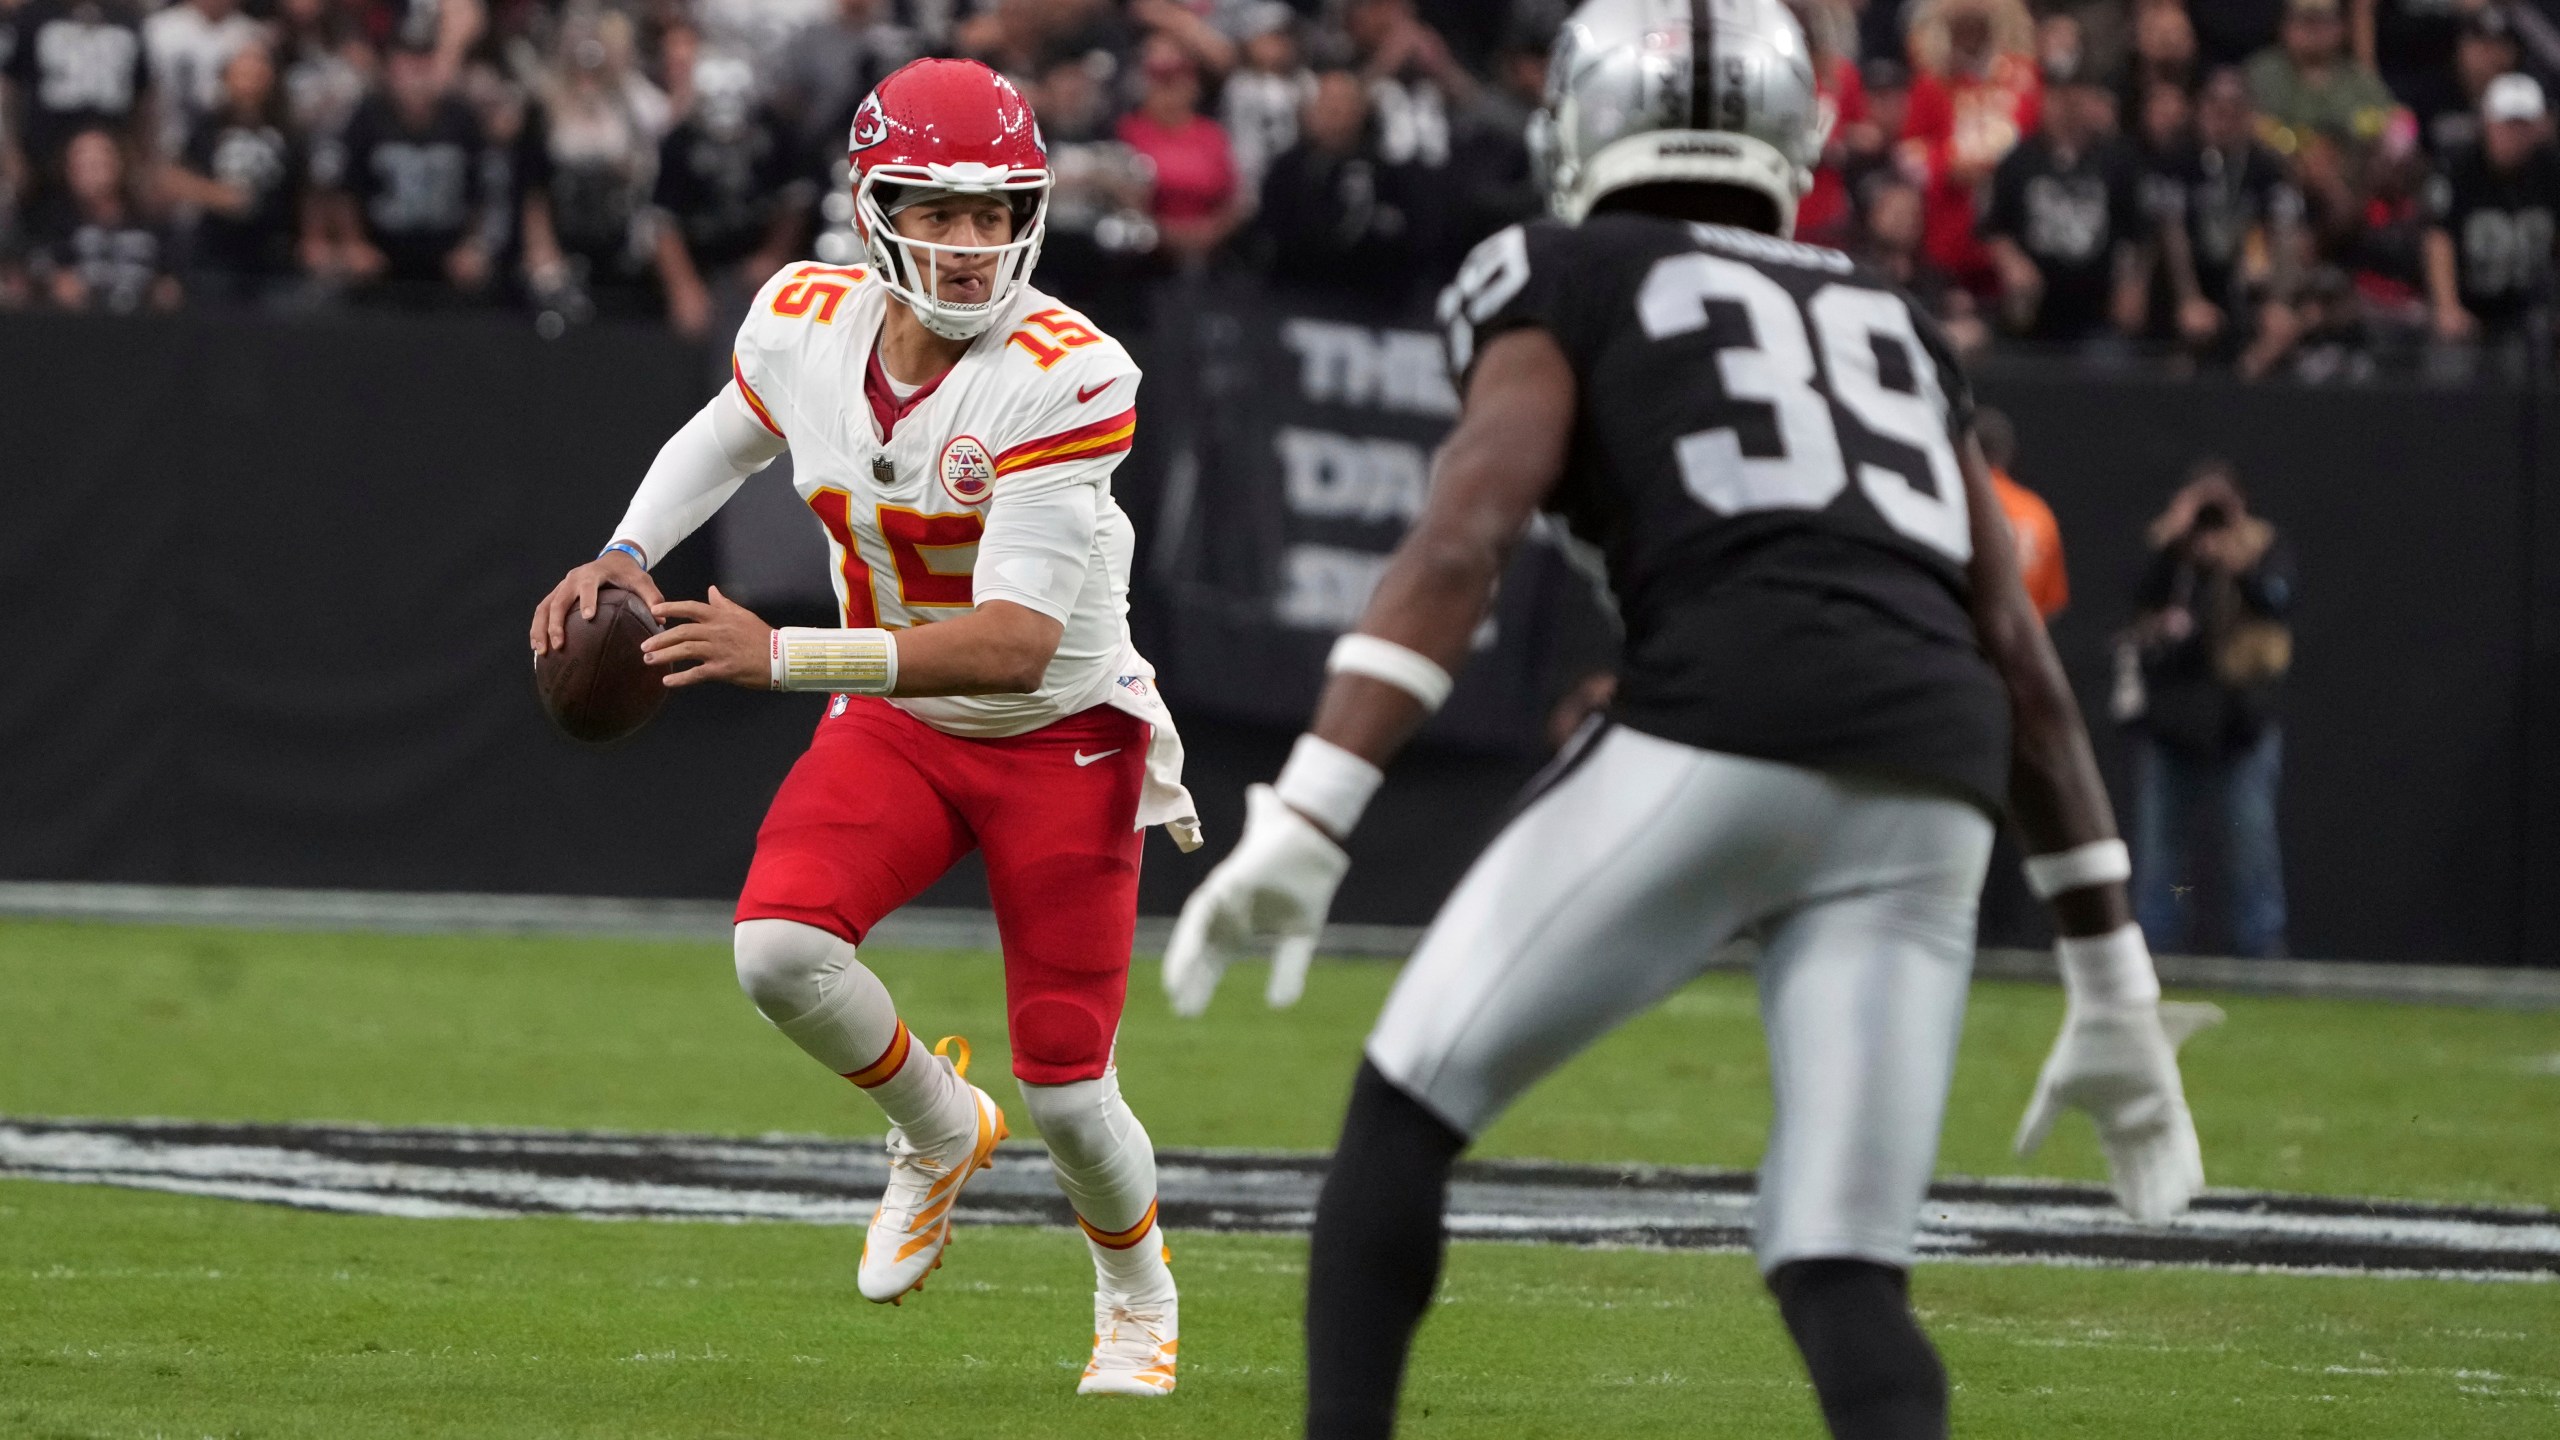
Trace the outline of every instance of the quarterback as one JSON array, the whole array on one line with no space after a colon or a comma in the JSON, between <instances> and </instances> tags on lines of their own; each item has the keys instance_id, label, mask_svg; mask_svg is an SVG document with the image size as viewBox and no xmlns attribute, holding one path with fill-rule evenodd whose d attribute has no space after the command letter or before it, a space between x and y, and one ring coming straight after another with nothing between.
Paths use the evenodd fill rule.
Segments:
<instances>
[{"instance_id":1,"label":"quarterback","mask_svg":"<svg viewBox=\"0 0 2560 1440\"><path fill-rule=\"evenodd\" d=\"M643 648L671 687L711 682L831 694L814 739L771 803L735 917L739 983L775 1029L870 1096L887 1116L891 1179L866 1236L857 1282L865 1298L895 1305L944 1261L956 1198L1008 1131L998 1102L968 1079L966 1042L918 1043L857 950L869 929L974 848L983 852L1002 941L1015 1076L1087 1238L1097 1274L1093 1352L1079 1391L1159 1396L1175 1388L1178 1298L1157 1223L1152 1145L1116 1087L1112 1050L1126 989L1143 829L1163 823L1187 850L1199 842L1176 733L1125 625L1133 530L1111 495L1111 474L1133 442L1139 372L1122 346L1028 283L1041 246L1051 174L1033 112L1009 81L973 61L924 59L887 77L856 112L849 144L866 264L788 266L762 288L735 342L732 380L662 448L605 552L566 576L535 612L532 647L560 646L571 608L591 615L600 583L640 593L668 627ZM797 489L827 534L843 628L771 628L714 589L706 603L664 601L646 571L787 448Z\"/></svg>"}]
</instances>

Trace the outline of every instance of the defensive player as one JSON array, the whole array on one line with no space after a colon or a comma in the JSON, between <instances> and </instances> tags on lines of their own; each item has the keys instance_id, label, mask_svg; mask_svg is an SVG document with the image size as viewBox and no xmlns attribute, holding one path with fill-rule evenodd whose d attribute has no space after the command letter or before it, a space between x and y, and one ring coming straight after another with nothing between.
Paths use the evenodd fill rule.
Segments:
<instances>
[{"instance_id":1,"label":"defensive player","mask_svg":"<svg viewBox=\"0 0 2560 1440\"><path fill-rule=\"evenodd\" d=\"M1002 941L1015 1075L1089 1241L1097 1275L1093 1352L1080 1391L1157 1396L1175 1388L1177 1295L1156 1221L1154 1160L1148 1136L1117 1091L1112 1048L1125 993L1143 826L1166 823L1187 849L1199 841L1175 732L1125 626L1133 534L1109 483L1134 434L1138 371L1121 346L1027 283L1041 246L1051 176L1033 113L1010 83L977 62L922 59L883 80L856 113L849 144L867 265L787 267L761 290L735 344L732 381L662 449L604 554L569 574L534 615L533 648L560 644L570 607L590 614L602 582L644 594L670 626L644 648L672 687L718 680L753 688L832 692L821 725L768 811L736 915L735 956L739 981L765 1017L816 1060L865 1090L888 1116L891 1178L862 1250L858 1287L867 1299L896 1304L942 1263L955 1199L1007 1131L998 1103L965 1078L966 1057L919 1045L856 949L872 926L975 848L983 851ZM828 534L843 629L772 628L713 589L709 603L663 601L645 571L788 447L797 489Z\"/></svg>"},{"instance_id":2,"label":"defensive player","mask_svg":"<svg viewBox=\"0 0 2560 1440\"><path fill-rule=\"evenodd\" d=\"M1501 232L1475 252L1441 305L1465 402L1418 524L1397 553L1276 785L1251 789L1246 834L1186 906L1163 976L1178 1008L1204 1007L1231 946L1277 932L1300 965L1348 861L1341 847L1395 752L1446 694L1513 545L1542 506L1603 548L1628 635L1615 716L1586 729L1450 896L1372 1030L1314 1228L1308 1311L1310 1437L1387 1436L1410 1341L1437 1280L1450 1163L1512 1100L1558 1064L1695 976L1730 936L1755 935L1775 1106L1754 1221L1756 1254L1835 1436L1897 1440L1946 1434L1946 1376L1906 1301L1906 1277L1958 1038L1984 872L2003 799L2030 841L2029 881L2058 919L2069 1013L2020 1135L2032 1147L2064 1105L2095 1116L2120 1202L2147 1220L2179 1211L2204 1178L2174 1048L2201 1011L2163 1009L2149 955L2126 910L2127 864L2073 699L2020 579L1970 426L1968 390L1942 337L1902 296L1837 252L1784 239L1821 139L1805 41L1782 0L1589 0L1561 33L1539 127L1559 219Z\"/></svg>"}]
</instances>

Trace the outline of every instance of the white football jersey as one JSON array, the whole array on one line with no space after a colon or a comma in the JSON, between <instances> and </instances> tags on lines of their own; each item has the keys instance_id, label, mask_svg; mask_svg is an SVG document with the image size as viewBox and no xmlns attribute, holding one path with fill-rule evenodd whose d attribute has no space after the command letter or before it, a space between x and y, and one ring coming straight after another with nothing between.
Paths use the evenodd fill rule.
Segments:
<instances>
[{"instance_id":1,"label":"white football jersey","mask_svg":"<svg viewBox=\"0 0 2560 1440\"><path fill-rule=\"evenodd\" d=\"M889 702L948 733L977 737L1018 735L1104 702L1130 711L1158 728L1146 823L1164 823L1178 785L1180 745L1154 688L1152 669L1131 645L1125 611L1135 544L1133 527L1112 496L1109 477L1133 444L1140 371L1124 348L1074 311L1030 286L939 380L899 401L877 368L876 343L891 298L865 266L789 265L762 288L738 334L732 362L739 392L759 418L789 445L795 486L827 534L842 625L896 630L963 615L981 598L1072 595L1061 641L1037 690L1027 694L894 698ZM1063 489L1089 494L1094 523L1080 582L1034 557L1010 562L1041 573L979 575L976 552L990 516L1010 503L1054 497Z\"/></svg>"}]
</instances>

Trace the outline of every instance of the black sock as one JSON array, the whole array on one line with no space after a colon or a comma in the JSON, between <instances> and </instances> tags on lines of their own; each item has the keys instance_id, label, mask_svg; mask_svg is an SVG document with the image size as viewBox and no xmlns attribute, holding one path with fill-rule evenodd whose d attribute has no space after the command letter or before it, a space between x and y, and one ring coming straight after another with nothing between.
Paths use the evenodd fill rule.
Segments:
<instances>
[{"instance_id":1,"label":"black sock","mask_svg":"<svg viewBox=\"0 0 2560 1440\"><path fill-rule=\"evenodd\" d=\"M1448 1172L1467 1140L1384 1077L1365 1058L1357 1075L1344 1128L1319 1200L1311 1248L1306 1322L1309 1396L1308 1440L1387 1440L1394 1428L1397 1398L1412 1338L1435 1290L1445 1245L1444 1223Z\"/></svg>"},{"instance_id":2,"label":"black sock","mask_svg":"<svg viewBox=\"0 0 2560 1440\"><path fill-rule=\"evenodd\" d=\"M1896 1267L1850 1259L1814 1259L1783 1264L1768 1277L1787 1326L1803 1356L1831 1435L1837 1440L1945 1440L1948 1434L1948 1384L1942 1363L1908 1307L1906 1272Z\"/></svg>"}]
</instances>

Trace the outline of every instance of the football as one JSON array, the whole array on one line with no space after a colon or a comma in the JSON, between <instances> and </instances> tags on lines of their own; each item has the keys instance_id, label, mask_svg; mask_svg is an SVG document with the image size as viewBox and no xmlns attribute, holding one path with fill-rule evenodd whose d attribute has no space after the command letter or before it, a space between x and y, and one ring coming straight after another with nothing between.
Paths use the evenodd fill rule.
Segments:
<instances>
[{"instance_id":1,"label":"football","mask_svg":"<svg viewBox=\"0 0 2560 1440\"><path fill-rule=\"evenodd\" d=\"M562 732L583 743L604 744L623 739L643 727L665 703L664 670L645 664L640 644L662 628L638 595L614 585L598 588L595 614L590 620L573 607L565 621L566 643L535 658L535 685L547 714Z\"/></svg>"}]
</instances>

